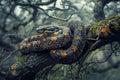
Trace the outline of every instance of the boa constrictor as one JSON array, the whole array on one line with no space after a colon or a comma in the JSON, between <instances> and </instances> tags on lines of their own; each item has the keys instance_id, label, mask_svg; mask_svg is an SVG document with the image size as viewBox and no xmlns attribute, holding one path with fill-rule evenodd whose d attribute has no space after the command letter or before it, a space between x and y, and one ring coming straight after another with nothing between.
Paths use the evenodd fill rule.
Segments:
<instances>
[{"instance_id":1,"label":"boa constrictor","mask_svg":"<svg viewBox=\"0 0 120 80\"><path fill-rule=\"evenodd\" d=\"M25 38L20 44L19 50L24 54L26 54L31 52L40 51L49 50L50 53L53 58L61 60L62 63L71 63L75 61L79 58L82 53L83 50L85 46L86 40L86 31L84 27L84 26L81 25L80 21L69 20L66 26L56 26L48 25L41 27L37 28L36 31L40 34L27 38ZM103 25L103 24L96 27L91 27L88 34L89 34L88 37L92 38L96 38L96 40L102 38L108 38L114 35L113 29L111 29L111 24L113 24L114 21L112 21L112 23L110 23L110 20ZM97 22L100 23L102 22ZM114 28L116 28L115 26Z\"/></svg>"}]
</instances>

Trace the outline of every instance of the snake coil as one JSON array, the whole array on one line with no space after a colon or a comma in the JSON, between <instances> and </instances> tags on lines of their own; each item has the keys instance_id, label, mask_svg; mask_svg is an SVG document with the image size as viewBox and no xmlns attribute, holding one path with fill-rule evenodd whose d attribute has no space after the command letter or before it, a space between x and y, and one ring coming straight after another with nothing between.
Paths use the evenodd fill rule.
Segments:
<instances>
[{"instance_id":1,"label":"snake coil","mask_svg":"<svg viewBox=\"0 0 120 80\"><path fill-rule=\"evenodd\" d=\"M53 58L58 60L63 63L72 63L77 60L80 56L84 47L86 41L85 38L86 34L85 36L85 32L84 25L83 27L79 21L69 20L71 21L68 21L66 26L61 26L57 27L57 26L48 25L41 27L37 28L36 31L40 34L36 35L32 36L33 37L25 38L20 44L19 49L23 54L30 53L32 51L39 51L50 50L50 54Z\"/></svg>"}]
</instances>

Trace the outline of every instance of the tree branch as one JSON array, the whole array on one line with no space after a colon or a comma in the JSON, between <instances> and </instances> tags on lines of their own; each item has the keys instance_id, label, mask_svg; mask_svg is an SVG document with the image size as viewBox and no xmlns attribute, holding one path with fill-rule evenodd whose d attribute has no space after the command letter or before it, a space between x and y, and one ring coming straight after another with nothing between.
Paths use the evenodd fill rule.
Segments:
<instances>
[{"instance_id":1,"label":"tree branch","mask_svg":"<svg viewBox=\"0 0 120 80\"><path fill-rule=\"evenodd\" d=\"M17 0L13 0L17 5L26 6L33 6L34 5L39 6L48 5L53 3L57 1L58 0L50 0L46 2L42 2L33 4L25 3L21 3Z\"/></svg>"}]
</instances>

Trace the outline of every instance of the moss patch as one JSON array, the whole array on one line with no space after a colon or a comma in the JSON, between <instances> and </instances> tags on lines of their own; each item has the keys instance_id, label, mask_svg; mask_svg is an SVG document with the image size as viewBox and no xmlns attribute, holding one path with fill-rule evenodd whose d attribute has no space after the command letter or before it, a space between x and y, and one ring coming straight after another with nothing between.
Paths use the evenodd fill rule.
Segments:
<instances>
[{"instance_id":1,"label":"moss patch","mask_svg":"<svg viewBox=\"0 0 120 80\"><path fill-rule=\"evenodd\" d=\"M96 38L97 37L96 33L97 29L101 26L109 25L111 23L109 22L115 21L117 23L114 25L116 28L116 30L117 32L119 27L116 26L116 24L119 24L120 19L120 15L116 15L118 16L114 16L104 20L98 21L100 22L96 22L93 26L92 25L89 31L88 36L90 38Z\"/></svg>"}]
</instances>

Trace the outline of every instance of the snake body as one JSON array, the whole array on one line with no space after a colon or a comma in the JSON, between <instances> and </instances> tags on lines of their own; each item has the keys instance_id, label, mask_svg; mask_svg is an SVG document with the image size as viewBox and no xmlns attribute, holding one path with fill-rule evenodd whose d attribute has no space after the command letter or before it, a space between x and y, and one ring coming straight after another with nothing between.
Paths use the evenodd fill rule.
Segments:
<instances>
[{"instance_id":1,"label":"snake body","mask_svg":"<svg viewBox=\"0 0 120 80\"><path fill-rule=\"evenodd\" d=\"M30 37L26 38L20 43L19 50L24 54L26 54L33 51L42 51L48 49L55 49L59 47L59 48L66 45L71 39L72 37L70 29L68 27L60 26L58 27L56 26L47 25L42 27L36 29L36 30L38 33L38 35L34 35Z\"/></svg>"},{"instance_id":2,"label":"snake body","mask_svg":"<svg viewBox=\"0 0 120 80\"><path fill-rule=\"evenodd\" d=\"M20 48L19 46L21 52L25 54L30 52L33 51L42 51L47 49L51 50L50 51L51 56L55 59L60 60L60 62L65 63L72 63L77 60L80 56L84 47L85 43L85 31L84 26L81 25L80 21L69 20L67 23L67 25L62 27L51 26L47 25L49 26L44 26L37 29L37 31L39 34L40 35L35 35L29 38L24 39L20 44Z\"/></svg>"},{"instance_id":3,"label":"snake body","mask_svg":"<svg viewBox=\"0 0 120 80\"><path fill-rule=\"evenodd\" d=\"M84 49L86 42L87 38L92 38L92 40L104 39L108 40L111 39L115 40L120 41L119 36L120 38L120 17L116 17L118 16L98 22L95 24L90 28L87 37L85 31L86 31L79 21L77 21L71 20L67 22L67 26L63 27L53 26L48 25L46 26L40 27L36 30L38 33L38 35L35 35L31 37L25 38L20 44L19 49L23 54L30 53L30 55L25 55L28 56L34 57L32 59L29 57L26 58L27 62L30 63L31 66L35 66L37 62L38 64L42 61L41 60L39 55L44 54L45 56L45 58L43 57L45 59L41 59L43 60L43 63L46 58L47 58L47 59L53 61L55 58L55 62L58 61L63 64L69 64L73 63L79 59L83 57L83 49L86 50ZM23 67L23 65L18 63L16 63L11 66L11 72L14 74L18 73ZM44 53L46 53L46 52L50 53L50 55ZM48 66L50 64L51 62L48 62ZM34 52L34 51L38 51L39 52ZM48 56L52 56L50 57L48 57ZM51 59L48 59L49 58Z\"/></svg>"},{"instance_id":4,"label":"snake body","mask_svg":"<svg viewBox=\"0 0 120 80\"><path fill-rule=\"evenodd\" d=\"M61 63L69 64L75 62L80 56L81 54L82 56L82 52L86 41L85 38L86 34L85 36L85 32L84 25L83 27L79 21L70 20L69 22L68 20L67 27L69 27L70 28L73 35L72 43L71 44L67 49L63 49L51 50L50 53L52 57L58 59L60 62Z\"/></svg>"},{"instance_id":5,"label":"snake body","mask_svg":"<svg viewBox=\"0 0 120 80\"><path fill-rule=\"evenodd\" d=\"M82 53L82 51L84 47L86 40L85 30L84 28L79 21L70 20L67 22L67 26L60 27L56 26L49 26L49 25L38 28L37 31L39 34L40 35L36 35L29 38L24 39L21 43L20 46L20 51L23 53L28 53L32 51L42 51L48 49L50 50L50 53L53 58L56 59L60 60L60 62L65 63L71 63L75 61L79 58ZM117 26L119 25L113 22L116 22L116 20L111 20L113 21L106 20L108 21L104 21L98 22L99 25L91 27L88 34L88 37L93 38L97 40L99 39L113 37L111 36L115 34L116 33L112 30L119 30L118 27L110 26L113 25ZM105 22L104 24L99 24L102 23Z\"/></svg>"}]
</instances>

